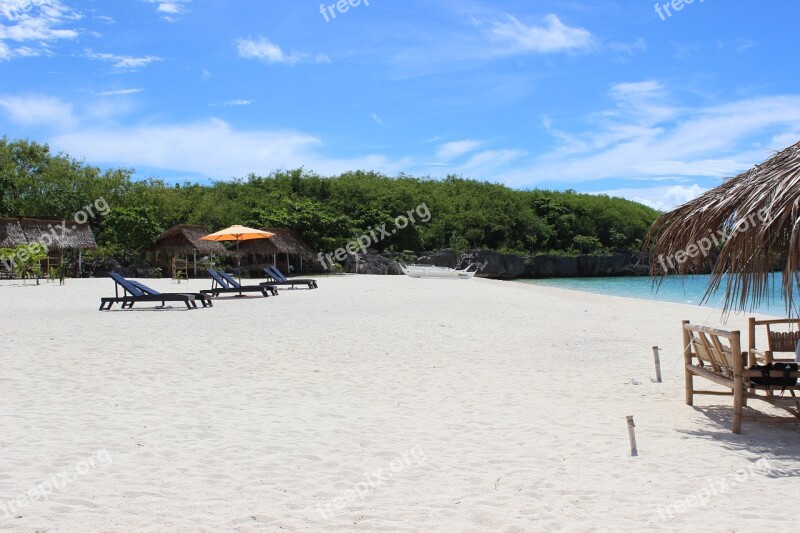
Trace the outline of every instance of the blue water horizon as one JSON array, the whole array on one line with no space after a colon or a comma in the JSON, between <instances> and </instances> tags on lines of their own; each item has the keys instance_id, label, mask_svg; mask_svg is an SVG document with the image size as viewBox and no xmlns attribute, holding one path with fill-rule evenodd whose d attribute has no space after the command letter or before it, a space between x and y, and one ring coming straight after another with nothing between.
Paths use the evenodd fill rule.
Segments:
<instances>
[{"instance_id":1,"label":"blue water horizon","mask_svg":"<svg viewBox=\"0 0 800 533\"><path fill-rule=\"evenodd\" d=\"M720 290L710 296L707 302L702 303L711 275L692 275L690 276L668 276L662 279L643 276L592 277L568 278L520 279L515 281L533 285L545 286L570 290L656 301L678 303L701 306L705 308L717 308L721 310L724 306L725 281L723 280ZM776 272L770 283L770 290L767 298L758 305L742 311L746 313L759 313L781 317L787 317L786 306L781 293L782 274ZM795 289L795 303L800 302L800 295Z\"/></svg>"}]
</instances>

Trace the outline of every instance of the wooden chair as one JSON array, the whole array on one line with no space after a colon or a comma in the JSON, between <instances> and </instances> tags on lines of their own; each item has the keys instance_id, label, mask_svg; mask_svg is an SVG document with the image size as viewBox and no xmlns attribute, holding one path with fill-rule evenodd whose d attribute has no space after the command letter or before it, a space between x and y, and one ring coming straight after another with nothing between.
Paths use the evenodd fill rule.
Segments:
<instances>
[{"instance_id":1,"label":"wooden chair","mask_svg":"<svg viewBox=\"0 0 800 533\"><path fill-rule=\"evenodd\" d=\"M794 361L797 341L800 340L800 330L792 331L773 331L771 327L780 324L793 324L800 327L800 319L783 319L757 320L751 317L749 320L749 344L748 349L750 365L756 362L763 363L770 363L775 361L774 353L790 353L791 355L785 358L780 358L779 361ZM758 350L755 345L756 327L764 324L766 328L768 350Z\"/></svg>"},{"instance_id":2,"label":"wooden chair","mask_svg":"<svg viewBox=\"0 0 800 533\"><path fill-rule=\"evenodd\" d=\"M746 365L747 354L741 352L741 335L739 331L728 331L693 325L688 321L683 321L682 327L685 367L685 388L687 405L693 405L694 395L733 396L733 433L740 433L742 420L757 421L767 419L779 422L800 423L800 406L794 410L790 404L798 404L793 392L800 391L800 386L786 387L791 394L785 397L774 395L769 387L752 384L750 377L761 377L759 370L749 370ZM763 415L744 415L743 410L749 399L757 399L767 402L791 413L792 417L779 417ZM698 390L694 386L694 376L707 379L731 390L725 391ZM781 379L783 374L776 371L771 373L771 377ZM800 377L800 372L792 372L791 377Z\"/></svg>"}]
</instances>

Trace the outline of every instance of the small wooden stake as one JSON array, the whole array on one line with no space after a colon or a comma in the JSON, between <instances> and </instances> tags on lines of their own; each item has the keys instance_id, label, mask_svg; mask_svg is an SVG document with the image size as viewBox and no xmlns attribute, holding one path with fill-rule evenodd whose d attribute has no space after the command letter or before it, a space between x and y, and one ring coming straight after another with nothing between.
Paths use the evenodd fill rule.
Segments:
<instances>
[{"instance_id":1,"label":"small wooden stake","mask_svg":"<svg viewBox=\"0 0 800 533\"><path fill-rule=\"evenodd\" d=\"M631 450L631 456L635 457L638 456L638 452L636 442L635 433L635 429L634 431L635 426L633 416L626 416L627 420L628 428Z\"/></svg>"},{"instance_id":2,"label":"small wooden stake","mask_svg":"<svg viewBox=\"0 0 800 533\"><path fill-rule=\"evenodd\" d=\"M658 383L662 383L662 378L660 364L659 350L658 346L653 346L654 359L656 374L656 380Z\"/></svg>"}]
</instances>

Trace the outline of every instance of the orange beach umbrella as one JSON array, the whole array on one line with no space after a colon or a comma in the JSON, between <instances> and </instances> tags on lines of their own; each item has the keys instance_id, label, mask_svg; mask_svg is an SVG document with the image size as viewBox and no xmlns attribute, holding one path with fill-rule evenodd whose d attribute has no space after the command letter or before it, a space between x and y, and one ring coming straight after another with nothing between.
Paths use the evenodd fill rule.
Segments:
<instances>
[{"instance_id":1,"label":"orange beach umbrella","mask_svg":"<svg viewBox=\"0 0 800 533\"><path fill-rule=\"evenodd\" d=\"M239 263L239 282L241 286L241 270L239 252L239 242L245 240L260 239L273 237L275 234L270 232L246 227L239 225L235 225L200 238L201 240L214 241L236 241L237 262Z\"/></svg>"}]
</instances>

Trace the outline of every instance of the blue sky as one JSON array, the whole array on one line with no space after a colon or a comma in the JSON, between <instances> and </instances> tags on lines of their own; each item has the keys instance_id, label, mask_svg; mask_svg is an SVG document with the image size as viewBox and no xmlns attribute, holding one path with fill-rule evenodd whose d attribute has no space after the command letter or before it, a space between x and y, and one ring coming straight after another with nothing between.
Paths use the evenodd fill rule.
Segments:
<instances>
[{"instance_id":1,"label":"blue sky","mask_svg":"<svg viewBox=\"0 0 800 533\"><path fill-rule=\"evenodd\" d=\"M698 0L655 11L655 0L367 0L344 2L309 0L0 0L0 135L37 140L95 165L135 168L139 177L162 177L169 181L227 179L301 166L327 176L358 169L436 177L452 174L524 188L571 189L622 196L665 209L687 200L800 139L800 91L794 54L799 44L800 1Z\"/></svg>"}]
</instances>

